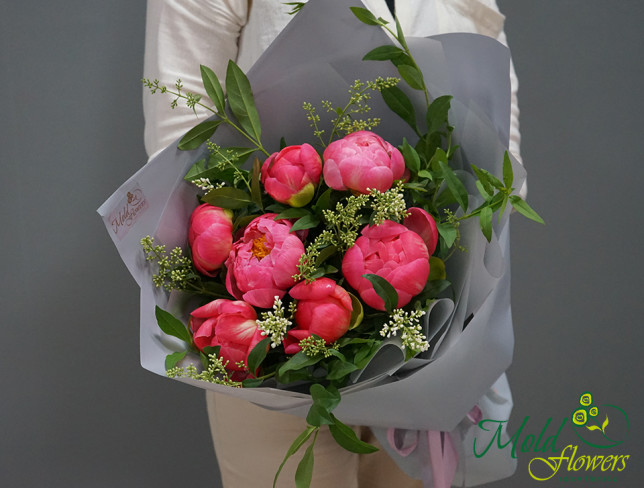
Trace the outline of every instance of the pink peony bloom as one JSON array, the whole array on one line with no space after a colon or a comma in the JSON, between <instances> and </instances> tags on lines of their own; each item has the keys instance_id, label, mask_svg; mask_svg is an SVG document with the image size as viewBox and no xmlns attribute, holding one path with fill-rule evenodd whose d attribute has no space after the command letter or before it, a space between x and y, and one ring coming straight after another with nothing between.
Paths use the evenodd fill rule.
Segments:
<instances>
[{"instance_id":1,"label":"pink peony bloom","mask_svg":"<svg viewBox=\"0 0 644 488\"><path fill-rule=\"evenodd\" d=\"M259 216L247 226L241 239L234 243L225 265L227 269L226 286L229 292L238 299L242 299L254 306L262 308L272 308L275 296L282 298L288 289L295 284L293 276L298 273L297 266L301 255L305 252L303 243L295 233L289 233L292 225L288 220L274 221L276 213Z\"/></svg>"},{"instance_id":2,"label":"pink peony bloom","mask_svg":"<svg viewBox=\"0 0 644 488\"><path fill-rule=\"evenodd\" d=\"M217 299L191 312L190 325L193 332L193 340L199 351L206 347L221 346L219 356L228 362L226 368L233 371L245 371L237 365L242 361L247 365L248 355L257 344L264 338L257 326L256 321L257 315L252 306L242 301L234 301L223 299Z\"/></svg>"},{"instance_id":3,"label":"pink peony bloom","mask_svg":"<svg viewBox=\"0 0 644 488\"><path fill-rule=\"evenodd\" d=\"M383 192L391 188L394 181L402 178L405 168L405 163L400 151L377 135L368 131L360 131L347 135L342 139L332 142L326 149L323 154L324 163L323 172L325 182L330 187L337 190L350 190L361 193L368 193L371 188Z\"/></svg>"},{"instance_id":4,"label":"pink peony bloom","mask_svg":"<svg viewBox=\"0 0 644 488\"><path fill-rule=\"evenodd\" d=\"M415 232L422 238L426 245L429 255L432 256L437 246L439 235L434 218L422 208L413 207L408 209L410 215L403 220L403 225L409 229Z\"/></svg>"},{"instance_id":5,"label":"pink peony bloom","mask_svg":"<svg viewBox=\"0 0 644 488\"><path fill-rule=\"evenodd\" d=\"M193 263L198 271L208 276L215 276L229 255L232 245L232 212L227 210L204 203L196 208L191 215L189 227L189 243L191 247Z\"/></svg>"},{"instance_id":6,"label":"pink peony bloom","mask_svg":"<svg viewBox=\"0 0 644 488\"><path fill-rule=\"evenodd\" d=\"M277 153L273 153L263 164L261 170L261 180L267 193L276 201L295 207L301 207L310 202L314 195L315 189L319 182L322 170L322 160L314 148L307 143L300 146L288 146Z\"/></svg>"},{"instance_id":7,"label":"pink peony bloom","mask_svg":"<svg viewBox=\"0 0 644 488\"><path fill-rule=\"evenodd\" d=\"M342 271L349 284L357 291L364 302L375 309L384 310L384 302L376 293L371 283L361 275L368 274L375 274L384 278L396 289L399 298L397 306L399 308L405 305L425 287L429 274L429 254L426 246L421 237L401 224L387 220L378 226L368 226L363 229L361 235L346 253L342 263Z\"/></svg>"},{"instance_id":8,"label":"pink peony bloom","mask_svg":"<svg viewBox=\"0 0 644 488\"><path fill-rule=\"evenodd\" d=\"M325 340L327 344L332 343L344 335L348 330L351 322L352 302L348 293L333 280L328 278L320 278L308 284L304 282L295 285L288 293L298 301L294 318L296 323L296 327L288 331L287 336L284 341L284 346L286 354L294 354L300 351L299 341L314 334Z\"/></svg>"}]
</instances>

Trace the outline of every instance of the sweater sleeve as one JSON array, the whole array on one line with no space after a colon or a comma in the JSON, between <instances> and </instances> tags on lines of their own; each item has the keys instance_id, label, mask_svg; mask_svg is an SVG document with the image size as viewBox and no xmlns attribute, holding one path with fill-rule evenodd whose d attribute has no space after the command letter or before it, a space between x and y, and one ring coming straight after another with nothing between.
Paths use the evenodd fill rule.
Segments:
<instances>
[{"instance_id":1,"label":"sweater sleeve","mask_svg":"<svg viewBox=\"0 0 644 488\"><path fill-rule=\"evenodd\" d=\"M144 68L144 78L159 79L160 84L173 90L179 77L183 86L182 91L203 95L203 103L208 101L201 82L200 64L211 67L220 78L224 76L228 60L237 58L239 37L248 15L248 0L147 0L147 11ZM180 137L192 127L209 116L210 111L196 106L196 113L180 102L176 108L171 109L172 96L168 94L150 94L146 87L143 99L145 122L145 147L150 158Z\"/></svg>"}]
</instances>

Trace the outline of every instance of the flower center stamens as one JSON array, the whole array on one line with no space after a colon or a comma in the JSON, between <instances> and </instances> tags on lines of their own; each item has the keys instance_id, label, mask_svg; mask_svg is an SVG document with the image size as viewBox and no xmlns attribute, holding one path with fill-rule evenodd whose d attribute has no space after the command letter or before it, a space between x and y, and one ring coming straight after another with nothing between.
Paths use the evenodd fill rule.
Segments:
<instances>
[{"instance_id":1,"label":"flower center stamens","mask_svg":"<svg viewBox=\"0 0 644 488\"><path fill-rule=\"evenodd\" d=\"M251 251L253 255L260 260L271 253L271 249L267 247L265 243L266 239L265 235L262 236L253 240L252 250Z\"/></svg>"}]
</instances>

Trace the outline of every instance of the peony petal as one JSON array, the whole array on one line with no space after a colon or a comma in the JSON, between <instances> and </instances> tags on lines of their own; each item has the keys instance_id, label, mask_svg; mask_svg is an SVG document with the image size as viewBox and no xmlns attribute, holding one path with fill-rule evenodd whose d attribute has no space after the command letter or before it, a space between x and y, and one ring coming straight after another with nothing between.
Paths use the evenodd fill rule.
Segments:
<instances>
[{"instance_id":1,"label":"peony petal","mask_svg":"<svg viewBox=\"0 0 644 488\"><path fill-rule=\"evenodd\" d=\"M297 300L319 300L327 297L331 295L337 286L336 282L329 278L320 278L310 283L302 282L294 286L289 292L290 296Z\"/></svg>"},{"instance_id":2,"label":"peony petal","mask_svg":"<svg viewBox=\"0 0 644 488\"><path fill-rule=\"evenodd\" d=\"M439 236L434 218L422 208L413 207L408 209L410 215L404 219L403 224L410 230L418 234L424 241L428 251L429 255L433 254L436 248L438 242Z\"/></svg>"},{"instance_id":3,"label":"peony petal","mask_svg":"<svg viewBox=\"0 0 644 488\"><path fill-rule=\"evenodd\" d=\"M255 320L245 320L238 316L228 314L220 317L215 328L215 332L221 340L229 341L244 344L249 344L258 328Z\"/></svg>"},{"instance_id":4,"label":"peony petal","mask_svg":"<svg viewBox=\"0 0 644 488\"><path fill-rule=\"evenodd\" d=\"M208 318L219 314L222 306L227 302L232 302L231 300L223 299L216 299L196 309L191 312L191 316L199 318Z\"/></svg>"},{"instance_id":5,"label":"peony petal","mask_svg":"<svg viewBox=\"0 0 644 488\"><path fill-rule=\"evenodd\" d=\"M323 168L323 174L325 183L331 188L341 191L346 191L347 189L343 182L337 162L333 158L326 159L326 155Z\"/></svg>"},{"instance_id":6,"label":"peony petal","mask_svg":"<svg viewBox=\"0 0 644 488\"><path fill-rule=\"evenodd\" d=\"M281 299L286 294L285 290L274 288L258 288L256 289L250 290L243 294L243 299L250 304L259 308L269 309L273 307L276 296Z\"/></svg>"}]
</instances>

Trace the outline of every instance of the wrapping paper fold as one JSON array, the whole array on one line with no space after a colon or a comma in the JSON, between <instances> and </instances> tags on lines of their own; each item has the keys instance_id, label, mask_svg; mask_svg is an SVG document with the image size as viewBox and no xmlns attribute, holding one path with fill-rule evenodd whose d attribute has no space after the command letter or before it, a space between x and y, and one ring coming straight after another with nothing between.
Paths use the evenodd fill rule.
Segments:
<instances>
[{"instance_id":1,"label":"wrapping paper fold","mask_svg":"<svg viewBox=\"0 0 644 488\"><path fill-rule=\"evenodd\" d=\"M509 228L508 212L498 221L494 219L494 237L489 244L478 229L478 221L471 220L462 225L462 243L468 250L449 259L447 271L456 291L456 300L438 300L425 318L425 330L435 347L407 363L397 341L389 341L361 374L353 376L354 383L344 388L336 415L346 423L386 428L455 432L462 442L468 433L459 425L474 405L483 403L486 415L508 417L513 402L502 376L502 402L486 402L491 388L508 367L512 359L513 339L510 302ZM390 63L360 61L363 55L374 47L391 42L382 30L362 24L350 13L346 0L312 1L296 16L248 73L262 122L264 142L269 150L276 149L282 135L289 144L314 143L301 105L305 100L317 105L322 99L345 102L347 86L355 80L398 75ZM203 149L187 152L178 151L173 143L124 183L98 210L126 266L141 288L140 333L142 367L164 376L164 357L182 346L160 332L154 316L155 304L180 316L182 299L155 288L139 242L147 234L169 248L186 245L188 217L196 205L195 190L182 179L191 165L206 154ZM428 38L407 39L434 97L453 94L450 123L455 126L455 143L460 146L455 162L465 171L470 162L500 176L504 152L507 147L510 117L509 51L491 38L470 34L447 34ZM179 380L197 386L246 399L267 408L304 416L310 404L308 395L277 388L238 389L186 379ZM391 143L415 139L408 127L384 105L379 96L372 99L372 114L384 120L376 132ZM241 145L237 135L221 126L214 138L219 145ZM523 168L513 160L516 188L520 188L525 176ZM480 201L472 181L468 183L472 208ZM497 462L497 473L511 474L513 466ZM419 93L406 90L411 99L424 106ZM418 476L418 466L411 463L407 457L408 469ZM461 465L456 478L465 474Z\"/></svg>"}]
</instances>

